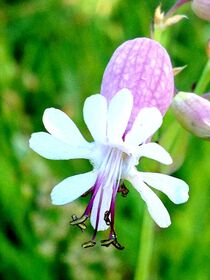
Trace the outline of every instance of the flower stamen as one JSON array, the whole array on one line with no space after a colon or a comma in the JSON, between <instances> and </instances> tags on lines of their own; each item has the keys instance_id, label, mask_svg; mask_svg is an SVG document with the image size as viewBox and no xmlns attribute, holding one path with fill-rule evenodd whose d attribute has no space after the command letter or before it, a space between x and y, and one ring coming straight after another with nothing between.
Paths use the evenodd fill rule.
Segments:
<instances>
[{"instance_id":1,"label":"flower stamen","mask_svg":"<svg viewBox=\"0 0 210 280\"><path fill-rule=\"evenodd\" d=\"M110 213L110 211L106 211L104 214L104 219L107 225L110 226L111 225L111 221L109 217Z\"/></svg>"},{"instance_id":2,"label":"flower stamen","mask_svg":"<svg viewBox=\"0 0 210 280\"><path fill-rule=\"evenodd\" d=\"M96 219L96 223L93 236L92 239L92 241L94 241L98 230L99 221L100 217L101 207L103 196L103 187L100 194L99 202L99 206Z\"/></svg>"},{"instance_id":3,"label":"flower stamen","mask_svg":"<svg viewBox=\"0 0 210 280\"><path fill-rule=\"evenodd\" d=\"M77 218L77 217L74 213L72 216L72 221L70 221L71 226L72 225L75 225L79 227L80 228L82 232L87 228L86 224L84 223L88 218L89 217L84 215L79 218Z\"/></svg>"},{"instance_id":4,"label":"flower stamen","mask_svg":"<svg viewBox=\"0 0 210 280\"><path fill-rule=\"evenodd\" d=\"M83 249L84 248L90 248L96 245L96 242L92 240L88 241L84 243L81 245Z\"/></svg>"},{"instance_id":5,"label":"flower stamen","mask_svg":"<svg viewBox=\"0 0 210 280\"><path fill-rule=\"evenodd\" d=\"M129 192L128 188L126 187L124 183L123 184L119 186L118 191L120 194L121 192L122 197L127 197L127 196Z\"/></svg>"},{"instance_id":6,"label":"flower stamen","mask_svg":"<svg viewBox=\"0 0 210 280\"><path fill-rule=\"evenodd\" d=\"M126 248L119 243L115 234L111 234L111 237L109 239L101 240L101 246L108 247L111 245L113 245L116 249L120 250L124 250L122 249Z\"/></svg>"}]
</instances>

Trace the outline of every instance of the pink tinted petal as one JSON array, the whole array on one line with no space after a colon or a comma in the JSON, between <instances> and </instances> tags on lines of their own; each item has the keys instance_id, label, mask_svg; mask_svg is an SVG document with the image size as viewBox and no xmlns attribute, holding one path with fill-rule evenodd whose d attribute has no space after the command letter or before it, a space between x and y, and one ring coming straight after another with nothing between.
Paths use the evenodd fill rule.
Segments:
<instances>
[{"instance_id":1,"label":"pink tinted petal","mask_svg":"<svg viewBox=\"0 0 210 280\"><path fill-rule=\"evenodd\" d=\"M144 107L157 107L163 115L170 105L174 91L174 81L171 62L168 54L164 48L156 41L146 38L138 38L127 41L118 47L111 58L105 70L103 77L101 88L101 94L105 96L109 102L112 98L120 89L125 88L129 89L132 93L134 98L134 105L128 125L127 130L130 129L140 109Z\"/></svg>"}]
</instances>

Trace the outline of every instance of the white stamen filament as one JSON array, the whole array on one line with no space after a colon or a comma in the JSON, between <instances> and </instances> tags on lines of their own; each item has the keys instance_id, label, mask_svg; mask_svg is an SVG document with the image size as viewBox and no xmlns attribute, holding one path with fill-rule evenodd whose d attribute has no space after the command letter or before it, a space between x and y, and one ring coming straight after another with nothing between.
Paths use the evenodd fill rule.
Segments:
<instances>
[{"instance_id":1,"label":"white stamen filament","mask_svg":"<svg viewBox=\"0 0 210 280\"><path fill-rule=\"evenodd\" d=\"M122 170L122 160L123 162L122 156L123 152L115 148L111 147L107 152L107 156L103 162L100 168L99 173L100 178L99 176L101 182L97 192L100 191L100 196L98 205L96 221L95 228L97 230L99 222L100 219L105 216L100 217L100 216L105 214L105 211L104 213L100 213L101 209L101 201L103 201L103 196L107 196L107 192L112 194L111 199L109 206L109 207L110 208L105 210L111 212L111 219L115 218L114 217L114 207L115 197L119 186Z\"/></svg>"}]
</instances>

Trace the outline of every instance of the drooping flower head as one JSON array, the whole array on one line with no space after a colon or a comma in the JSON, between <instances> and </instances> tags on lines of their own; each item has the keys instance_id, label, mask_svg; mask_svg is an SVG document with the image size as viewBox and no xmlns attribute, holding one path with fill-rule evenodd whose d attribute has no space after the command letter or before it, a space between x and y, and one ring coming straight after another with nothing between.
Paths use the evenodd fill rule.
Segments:
<instances>
[{"instance_id":1,"label":"drooping flower head","mask_svg":"<svg viewBox=\"0 0 210 280\"><path fill-rule=\"evenodd\" d=\"M85 221L89 218L94 230L93 239L83 244L83 248L95 246L97 231L110 229L108 238L101 241L101 245L107 247L112 245L119 249L124 249L118 242L115 230L115 201L117 193L121 192L124 197L129 192L123 183L125 179L131 182L147 205L149 213L157 224L161 227L168 227L171 223L169 214L160 199L148 186L149 185L163 192L175 203L182 203L188 200L188 185L181 180L167 175L149 172L139 172L136 167L141 157L147 157L165 164L171 164L172 160L169 154L157 143L149 143L147 142L161 125L162 117L170 103L173 92L173 76L170 61L166 52L160 45L144 38L126 42L131 48L125 52L124 45L121 53L118 48L118 61L115 53L105 72L102 85L102 94L98 94L88 97L85 102L83 112L85 122L94 140L91 144L84 139L71 119L62 111L52 108L46 109L43 116L43 122L48 133L40 132L32 134L30 141L30 147L45 158L57 160L61 159L88 158L93 166L93 171L67 178L54 187L51 194L52 204L61 205L71 202L86 192L90 192L90 200L83 214L80 218L73 214L71 224L77 226L84 231L86 227ZM112 84L112 79L118 81ZM131 56L134 51L134 57ZM119 74L116 69L120 70Z\"/></svg>"}]
</instances>

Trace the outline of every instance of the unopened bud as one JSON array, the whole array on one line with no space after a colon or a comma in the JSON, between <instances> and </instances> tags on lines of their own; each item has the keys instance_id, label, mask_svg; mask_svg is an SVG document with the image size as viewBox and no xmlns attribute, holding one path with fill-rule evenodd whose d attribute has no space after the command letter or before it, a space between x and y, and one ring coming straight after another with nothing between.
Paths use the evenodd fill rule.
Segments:
<instances>
[{"instance_id":1,"label":"unopened bud","mask_svg":"<svg viewBox=\"0 0 210 280\"><path fill-rule=\"evenodd\" d=\"M201 18L205 20L210 21L210 0L193 0L192 4L192 8L196 15Z\"/></svg>"},{"instance_id":2,"label":"unopened bud","mask_svg":"<svg viewBox=\"0 0 210 280\"><path fill-rule=\"evenodd\" d=\"M210 102L206 99L193 93L183 92L179 92L175 97L172 103L172 108L174 112L177 119L184 128L195 135L199 137L204 138L208 140L210 140Z\"/></svg>"}]
</instances>

